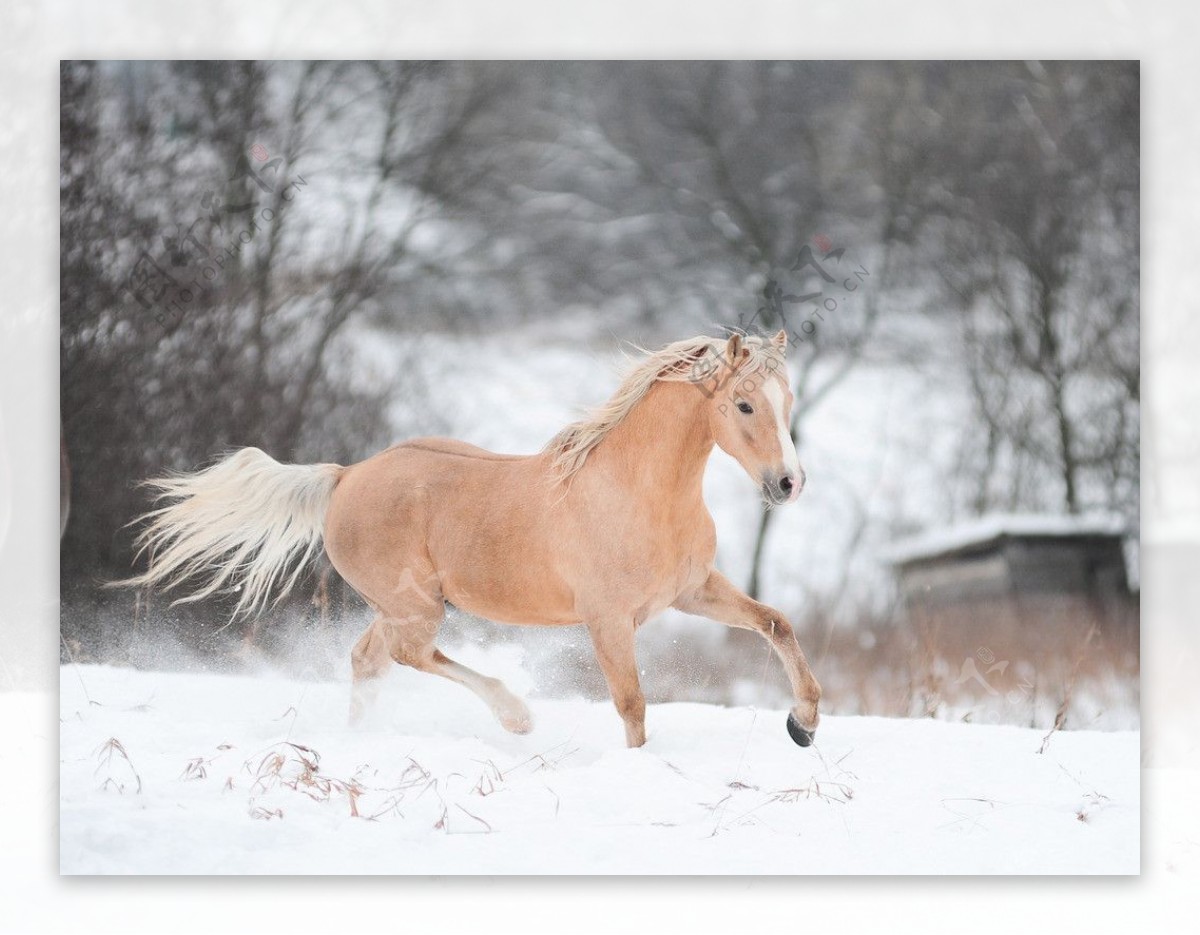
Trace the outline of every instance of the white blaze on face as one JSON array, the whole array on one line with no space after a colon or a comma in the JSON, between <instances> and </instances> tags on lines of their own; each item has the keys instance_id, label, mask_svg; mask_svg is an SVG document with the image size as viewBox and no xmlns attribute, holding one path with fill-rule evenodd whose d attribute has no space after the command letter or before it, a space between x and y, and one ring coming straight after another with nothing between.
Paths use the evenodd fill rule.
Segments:
<instances>
[{"instance_id":1,"label":"white blaze on face","mask_svg":"<svg viewBox=\"0 0 1200 935\"><path fill-rule=\"evenodd\" d=\"M800 467L796 450L788 429L785 407L786 395L779 379L768 379L764 387L764 394L771 404L776 420L783 467L792 477L796 483L795 495L799 494Z\"/></svg>"}]
</instances>

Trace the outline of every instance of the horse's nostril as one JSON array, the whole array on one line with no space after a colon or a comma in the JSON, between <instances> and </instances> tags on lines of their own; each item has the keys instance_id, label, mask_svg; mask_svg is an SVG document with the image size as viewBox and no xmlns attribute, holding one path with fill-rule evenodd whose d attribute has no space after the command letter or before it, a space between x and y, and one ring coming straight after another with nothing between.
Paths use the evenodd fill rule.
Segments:
<instances>
[{"instance_id":1,"label":"horse's nostril","mask_svg":"<svg viewBox=\"0 0 1200 935\"><path fill-rule=\"evenodd\" d=\"M794 482L790 476L785 476L781 479L780 484L781 490L786 494L790 494L794 487Z\"/></svg>"}]
</instances>

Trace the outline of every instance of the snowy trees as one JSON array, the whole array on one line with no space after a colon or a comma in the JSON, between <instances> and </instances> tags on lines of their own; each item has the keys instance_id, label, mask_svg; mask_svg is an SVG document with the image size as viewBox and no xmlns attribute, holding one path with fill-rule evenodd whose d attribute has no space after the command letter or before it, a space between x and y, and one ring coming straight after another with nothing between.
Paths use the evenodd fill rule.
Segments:
<instances>
[{"instance_id":1,"label":"snowy trees","mask_svg":"<svg viewBox=\"0 0 1200 935\"><path fill-rule=\"evenodd\" d=\"M441 158L452 145L461 110L436 67L419 64L183 63L64 64L62 83L62 224L61 367L65 434L75 473L75 514L62 551L65 587L128 574L132 556L127 521L145 507L135 481L166 469L192 467L236 444L257 444L285 460L350 459L391 439L383 407L392 398L420 394L415 374L403 370L380 373L356 357L346 335L353 324L379 312L383 295L425 275L426 261L413 244L437 209ZM405 420L415 431L439 426L419 410Z\"/></svg>"},{"instance_id":2,"label":"snowy trees","mask_svg":"<svg viewBox=\"0 0 1200 935\"><path fill-rule=\"evenodd\" d=\"M1011 66L983 95L985 106L959 107L952 120L962 130L943 158L955 169L955 185L947 206L946 251L937 264L948 287L947 298L960 308L962 363L971 391L975 430L964 446L963 476L967 509L978 514L988 509L1036 509L1074 513L1097 508L1123 513L1135 523L1138 511L1139 382L1138 87L1136 67L1122 62L1085 66L1062 63Z\"/></svg>"},{"instance_id":3,"label":"snowy trees","mask_svg":"<svg viewBox=\"0 0 1200 935\"><path fill-rule=\"evenodd\" d=\"M170 467L190 468L227 447L254 443L282 459L347 460L397 435L444 428L413 367L380 364L362 353L364 329L404 336L428 327L470 333L520 322L594 317L613 338L654 343L724 326L792 330L797 403L792 429L803 450L808 421L864 367L902 367L963 391L965 423L943 429L958 436L958 462L945 470L947 514L1014 508L1075 512L1101 506L1136 516L1138 489L1138 73L1131 63L214 63L64 64L62 76L62 366L64 431L76 474L73 516L62 547L65 583L124 573L130 560L124 523L144 506L132 482ZM758 527L751 589L773 547L770 513L746 518ZM880 524L861 504L847 502L847 525ZM843 286L847 272L867 271L853 294ZM851 529L837 548L854 549L860 537Z\"/></svg>"}]
</instances>

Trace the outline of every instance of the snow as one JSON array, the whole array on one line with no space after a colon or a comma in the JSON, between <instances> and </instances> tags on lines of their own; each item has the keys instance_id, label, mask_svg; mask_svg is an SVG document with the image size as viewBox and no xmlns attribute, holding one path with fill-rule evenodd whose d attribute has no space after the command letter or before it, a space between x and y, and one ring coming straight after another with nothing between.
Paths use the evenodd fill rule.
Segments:
<instances>
[{"instance_id":1,"label":"snow","mask_svg":"<svg viewBox=\"0 0 1200 935\"><path fill-rule=\"evenodd\" d=\"M103 666L65 666L60 673L60 866L64 874L216 874L283 873L542 874L1137 873L1139 869L1139 733L1076 731L1055 733L1040 754L1045 732L1021 728L865 717L825 717L814 746L801 750L785 735L785 711L682 703L649 706L647 746L626 750L619 718L609 703L530 696L536 728L526 737L506 734L477 700L457 685L397 667L384 685L379 705L365 727L346 727L347 684L278 677L143 671ZM531 686L513 646L465 660L528 694Z\"/></svg>"},{"instance_id":2,"label":"snow","mask_svg":"<svg viewBox=\"0 0 1200 935\"><path fill-rule=\"evenodd\" d=\"M969 546L988 542L1002 536L1125 536L1128 532L1128 524L1119 516L1104 514L1080 516L1037 514L993 514L943 528L934 529L896 542L884 553L888 561L898 564L949 552Z\"/></svg>"}]
</instances>

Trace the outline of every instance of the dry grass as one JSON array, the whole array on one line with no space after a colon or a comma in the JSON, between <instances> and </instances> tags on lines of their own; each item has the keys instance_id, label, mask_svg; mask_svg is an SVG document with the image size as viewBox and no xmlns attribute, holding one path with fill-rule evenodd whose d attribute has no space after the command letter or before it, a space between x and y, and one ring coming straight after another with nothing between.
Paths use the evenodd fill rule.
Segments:
<instances>
[{"instance_id":1,"label":"dry grass","mask_svg":"<svg viewBox=\"0 0 1200 935\"><path fill-rule=\"evenodd\" d=\"M986 607L954 617L904 615L896 607L852 621L840 616L793 615L798 637L823 688L822 710L828 714L921 717L1009 724L1040 729L1137 726L1140 663L1137 625L1098 628L1090 639L1091 622L1052 604L1025 608L1024 618L1013 619ZM791 695L782 667L758 635L698 622L691 624L650 624L638 635L643 687L649 702L692 701L761 707L788 707ZM528 646L527 669L536 672L544 695L577 695L607 701L607 689L585 632L526 633L517 629L460 621L454 625L484 644L512 639ZM983 681L972 677L972 665Z\"/></svg>"},{"instance_id":2,"label":"dry grass","mask_svg":"<svg viewBox=\"0 0 1200 935\"><path fill-rule=\"evenodd\" d=\"M323 774L320 770L320 753L310 748L287 740L275 745L259 758L255 767L253 758L246 761L242 768L253 776L250 789L252 796L262 795L281 787L300 793L315 801L328 802L339 796L347 800L350 817L361 817L356 803L364 790L356 778L345 780Z\"/></svg>"},{"instance_id":3,"label":"dry grass","mask_svg":"<svg viewBox=\"0 0 1200 935\"><path fill-rule=\"evenodd\" d=\"M1056 711L1053 725L1044 737L1038 752L1040 754L1045 752L1054 733L1062 729L1066 726L1069 711L1081 668L1088 658L1089 650L1099 633L1098 629L1094 624L1089 630L1081 645L1074 664L1062 692L1062 699Z\"/></svg>"},{"instance_id":4,"label":"dry grass","mask_svg":"<svg viewBox=\"0 0 1200 935\"><path fill-rule=\"evenodd\" d=\"M780 790L770 793L768 799L769 803L779 802L787 804L809 799L815 799L838 804L846 804L853 798L854 794L853 788L844 783L833 781L826 781L824 786L815 778L811 778L808 783L801 787Z\"/></svg>"},{"instance_id":5,"label":"dry grass","mask_svg":"<svg viewBox=\"0 0 1200 935\"><path fill-rule=\"evenodd\" d=\"M461 800L464 795L484 799L503 789L505 783L517 773L556 769L561 763L579 751L564 742L503 768L492 760L475 761L482 767L476 777L455 771L440 777L409 755L399 774L385 775L380 770L361 765L349 779L331 775L322 769L320 752L309 746L291 741L280 741L243 760L239 773L248 779L248 815L255 820L271 820L285 816L277 796L279 792L299 794L316 803L344 803L350 817L375 822L389 817L407 820L412 809L428 797L423 806L427 813L431 800L435 816L432 827L448 834L493 832L492 825ZM216 754L187 759L179 779L186 781L204 781L214 777L214 764L220 753L233 748L223 743ZM234 774L223 779L222 792L234 792L240 786ZM116 740L108 756L124 753ZM561 804L552 791L556 817Z\"/></svg>"},{"instance_id":6,"label":"dry grass","mask_svg":"<svg viewBox=\"0 0 1200 935\"><path fill-rule=\"evenodd\" d=\"M736 779L726 784L731 792L714 803L699 803L715 813L715 824L709 836L714 837L727 827L739 825L747 821L762 821L760 812L772 806L791 805L804 801L813 800L842 805L849 803L855 797L851 782L858 778L842 765L853 754L852 749L833 762L825 760L818 747L814 747L824 768L823 774L810 776L802 785L763 792L759 786ZM726 822L726 814L736 797L740 801L748 799L756 803ZM739 793L757 793L753 796L743 795L739 797Z\"/></svg>"},{"instance_id":7,"label":"dry grass","mask_svg":"<svg viewBox=\"0 0 1200 935\"><path fill-rule=\"evenodd\" d=\"M142 779L133 764L126 749L119 739L111 737L95 751L98 762L95 772L98 776L102 770L105 774L100 789L114 789L123 795L130 776L135 784L135 794L141 794L143 787ZM124 780L118 778L118 773L128 773Z\"/></svg>"},{"instance_id":8,"label":"dry grass","mask_svg":"<svg viewBox=\"0 0 1200 935\"><path fill-rule=\"evenodd\" d=\"M826 643L827 651L809 659L823 686L825 710L831 713L935 718L1013 724L1053 731L1093 726L1097 719L1109 715L1109 723L1128 727L1136 723L1140 666L1136 626L1126 629L1101 629L1088 619L1060 612L1014 621L992 617L984 608L977 616L945 618L929 615L898 623L892 620L870 621L857 629L837 630L823 640L801 636L802 644Z\"/></svg>"}]
</instances>

